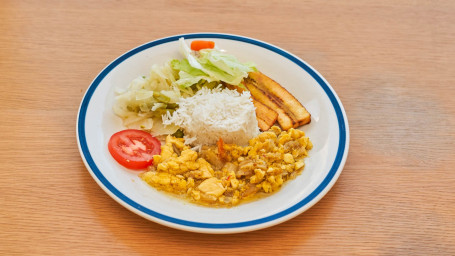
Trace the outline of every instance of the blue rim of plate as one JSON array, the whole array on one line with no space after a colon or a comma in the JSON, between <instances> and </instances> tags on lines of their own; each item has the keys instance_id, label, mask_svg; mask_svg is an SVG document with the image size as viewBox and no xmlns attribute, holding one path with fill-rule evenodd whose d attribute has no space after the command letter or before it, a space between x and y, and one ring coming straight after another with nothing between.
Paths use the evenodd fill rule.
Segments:
<instances>
[{"instance_id":1,"label":"blue rim of plate","mask_svg":"<svg viewBox=\"0 0 455 256\"><path fill-rule=\"evenodd\" d=\"M77 133L81 154L94 175L105 187L108 190L120 200L140 212L163 221L181 226L204 229L231 229L251 227L264 224L281 219L295 212L311 202L327 188L341 166L346 149L347 133L345 119L341 105L331 88L320 75L316 73L313 69L301 60L288 52L270 44L250 38L228 34L204 33L192 33L172 36L156 40L137 47L120 56L99 73L87 90L80 106L77 123ZM339 130L339 143L335 159L327 175L315 190L296 204L282 211L266 217L242 222L228 223L208 223L188 221L161 214L139 204L123 194L106 179L94 161L88 148L85 132L85 120L88 106L91 98L96 89L103 79L118 65L130 57L146 49L162 44L178 40L181 36L186 39L203 38L210 38L225 39L243 42L258 46L274 52L284 57L298 65L315 79L325 92L329 98L335 111L338 122Z\"/></svg>"}]
</instances>

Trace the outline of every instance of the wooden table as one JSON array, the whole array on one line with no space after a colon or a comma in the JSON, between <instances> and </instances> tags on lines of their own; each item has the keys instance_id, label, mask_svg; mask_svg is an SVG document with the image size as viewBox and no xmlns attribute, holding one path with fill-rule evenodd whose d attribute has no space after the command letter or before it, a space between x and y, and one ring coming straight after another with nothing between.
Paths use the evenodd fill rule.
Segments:
<instances>
[{"instance_id":1,"label":"wooden table","mask_svg":"<svg viewBox=\"0 0 455 256\"><path fill-rule=\"evenodd\" d=\"M0 2L0 100L0 255L7 255L218 255L455 255L455 158L453 142L455 138L455 3L451 1L273 1L155 1L7 1ZM215 235L197 234L170 229L137 216L114 201L95 183L83 164L76 145L75 127L77 111L84 92L101 69L124 52L146 42L175 34L205 31L239 34L266 41L293 52L321 72L336 90L344 105L349 119L351 132L350 151L346 165L337 183L323 199L308 211L285 223L264 230L234 235Z\"/></svg>"}]
</instances>

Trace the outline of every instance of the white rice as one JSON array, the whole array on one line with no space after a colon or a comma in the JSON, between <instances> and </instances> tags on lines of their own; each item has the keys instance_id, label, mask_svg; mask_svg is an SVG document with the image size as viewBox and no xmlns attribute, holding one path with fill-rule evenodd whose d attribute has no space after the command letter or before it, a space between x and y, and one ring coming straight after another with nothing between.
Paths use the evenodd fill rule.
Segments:
<instances>
[{"instance_id":1,"label":"white rice","mask_svg":"<svg viewBox=\"0 0 455 256\"><path fill-rule=\"evenodd\" d=\"M183 128L186 139L193 138L192 144L196 146L207 145L214 145L220 138L226 143L234 143L240 145L247 145L249 140L259 134L258 120L256 119L255 108L251 100L249 91L244 91L242 94L234 90L216 88L212 90L204 87L191 97L183 98L178 102L179 108L171 115L169 112L163 116L163 124L167 125L174 124Z\"/></svg>"}]
</instances>

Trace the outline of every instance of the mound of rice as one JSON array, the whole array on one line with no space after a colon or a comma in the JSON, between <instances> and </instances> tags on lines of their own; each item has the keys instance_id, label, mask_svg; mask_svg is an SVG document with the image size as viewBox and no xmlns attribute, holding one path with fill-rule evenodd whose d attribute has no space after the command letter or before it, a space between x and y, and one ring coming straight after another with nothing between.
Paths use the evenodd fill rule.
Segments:
<instances>
[{"instance_id":1,"label":"mound of rice","mask_svg":"<svg viewBox=\"0 0 455 256\"><path fill-rule=\"evenodd\" d=\"M249 140L259 134L258 120L256 119L255 108L250 98L250 92L245 90L242 94L234 90L216 88L212 90L204 87L193 96L181 99L178 103L179 108L171 114L169 112L163 116L163 124L167 125L174 124L183 128L185 132L185 140L196 146L207 145L214 145L221 138L226 143L234 143L240 145L247 145Z\"/></svg>"}]
</instances>

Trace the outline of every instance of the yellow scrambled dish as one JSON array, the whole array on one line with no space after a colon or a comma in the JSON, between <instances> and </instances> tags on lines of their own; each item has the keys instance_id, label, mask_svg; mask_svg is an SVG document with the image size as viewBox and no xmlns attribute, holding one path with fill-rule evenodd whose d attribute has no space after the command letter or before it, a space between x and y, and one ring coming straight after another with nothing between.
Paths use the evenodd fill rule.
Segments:
<instances>
[{"instance_id":1,"label":"yellow scrambled dish","mask_svg":"<svg viewBox=\"0 0 455 256\"><path fill-rule=\"evenodd\" d=\"M260 197L265 194L271 193L280 189L284 182L297 176L304 168L304 159L313 145L303 131L291 128L287 131L282 131L278 126L274 126L269 130L250 140L248 146L240 146L233 144L225 144L220 140L217 146L206 146L198 153L185 144L183 139L168 136L165 143L162 147L161 154L154 156L154 163L147 172L141 173L141 178L150 185L158 189L182 196L192 202L210 206L221 206L228 207Z\"/></svg>"}]
</instances>

